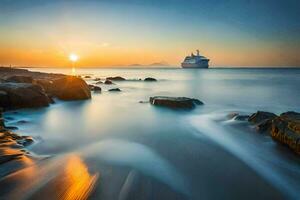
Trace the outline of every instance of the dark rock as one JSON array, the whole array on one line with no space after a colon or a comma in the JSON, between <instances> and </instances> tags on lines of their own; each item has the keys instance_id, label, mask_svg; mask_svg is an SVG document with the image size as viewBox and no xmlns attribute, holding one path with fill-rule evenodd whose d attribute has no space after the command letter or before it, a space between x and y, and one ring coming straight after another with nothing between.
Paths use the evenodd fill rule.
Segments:
<instances>
[{"instance_id":1,"label":"dark rock","mask_svg":"<svg viewBox=\"0 0 300 200\"><path fill-rule=\"evenodd\" d=\"M148 77L144 79L144 81L151 82L153 82L158 81L156 79L151 77Z\"/></svg>"},{"instance_id":2,"label":"dark rock","mask_svg":"<svg viewBox=\"0 0 300 200\"><path fill-rule=\"evenodd\" d=\"M257 131L261 132L262 133L267 132L265 133L270 133L272 128L272 119L269 119L265 120L258 124L256 126Z\"/></svg>"},{"instance_id":3,"label":"dark rock","mask_svg":"<svg viewBox=\"0 0 300 200\"><path fill-rule=\"evenodd\" d=\"M154 97L150 97L150 99L149 100L152 105L161 106L167 107L175 109L191 109L196 107L196 105L203 105L203 102L199 101L201 100L191 98L183 97L172 97L160 96L156 96Z\"/></svg>"},{"instance_id":4,"label":"dark rock","mask_svg":"<svg viewBox=\"0 0 300 200\"><path fill-rule=\"evenodd\" d=\"M116 76L114 77L107 77L106 80L115 81L125 81L126 79L120 76Z\"/></svg>"},{"instance_id":5,"label":"dark rock","mask_svg":"<svg viewBox=\"0 0 300 200\"><path fill-rule=\"evenodd\" d=\"M29 82L33 84L37 85L43 88L48 96L49 97L55 97L59 98L63 100L78 100L87 99L91 98L90 91L85 81L80 78L73 76L68 76L61 74L50 73L34 72L22 69L10 68L4 67L0 67L0 80L6 80L20 83L21 82ZM10 99L7 100L6 90L0 89L1 92L0 97L0 106L4 102L10 101ZM51 102L55 102L50 98L49 98Z\"/></svg>"},{"instance_id":6,"label":"dark rock","mask_svg":"<svg viewBox=\"0 0 300 200\"><path fill-rule=\"evenodd\" d=\"M83 77L85 78L91 78L91 76L87 75L85 76Z\"/></svg>"},{"instance_id":7,"label":"dark rock","mask_svg":"<svg viewBox=\"0 0 300 200\"><path fill-rule=\"evenodd\" d=\"M95 85L93 91L96 92L101 92L102 89L100 88L102 87L96 86Z\"/></svg>"},{"instance_id":8,"label":"dark rock","mask_svg":"<svg viewBox=\"0 0 300 200\"><path fill-rule=\"evenodd\" d=\"M300 113L294 112L285 112L287 113L283 113L278 117L274 118L272 122L272 126L271 135L274 140L286 145L291 149L298 154L300 154Z\"/></svg>"},{"instance_id":9,"label":"dark rock","mask_svg":"<svg viewBox=\"0 0 300 200\"><path fill-rule=\"evenodd\" d=\"M17 143L23 145L23 146L27 146L33 143L34 141L32 137L28 136L22 136L21 138L17 140Z\"/></svg>"},{"instance_id":10,"label":"dark rock","mask_svg":"<svg viewBox=\"0 0 300 200\"><path fill-rule=\"evenodd\" d=\"M275 118L276 117L278 116L273 113L261 111L257 111L257 112L253 114L249 117L248 121L255 124L261 123L267 120L271 119L271 120Z\"/></svg>"},{"instance_id":11,"label":"dark rock","mask_svg":"<svg viewBox=\"0 0 300 200\"><path fill-rule=\"evenodd\" d=\"M116 92L120 92L122 91L118 88L112 88L114 89L110 89L107 91Z\"/></svg>"},{"instance_id":12,"label":"dark rock","mask_svg":"<svg viewBox=\"0 0 300 200\"><path fill-rule=\"evenodd\" d=\"M1 90L0 91L0 106L7 108L10 100L9 97L8 92Z\"/></svg>"},{"instance_id":13,"label":"dark rock","mask_svg":"<svg viewBox=\"0 0 300 200\"><path fill-rule=\"evenodd\" d=\"M2 107L5 109L30 108L28 107L39 107L48 106L51 102L51 100L45 92L43 88L41 86L28 83L0 83L1 98L0 103L0 107Z\"/></svg>"},{"instance_id":14,"label":"dark rock","mask_svg":"<svg viewBox=\"0 0 300 200\"><path fill-rule=\"evenodd\" d=\"M6 79L7 82L24 83L31 83L33 82L33 78L29 76L15 75L13 76L11 76L7 78Z\"/></svg>"},{"instance_id":15,"label":"dark rock","mask_svg":"<svg viewBox=\"0 0 300 200\"><path fill-rule=\"evenodd\" d=\"M95 78L94 81L100 81L102 79L98 78Z\"/></svg>"},{"instance_id":16,"label":"dark rock","mask_svg":"<svg viewBox=\"0 0 300 200\"><path fill-rule=\"evenodd\" d=\"M108 85L113 84L113 82L109 80L107 80L103 83Z\"/></svg>"},{"instance_id":17,"label":"dark rock","mask_svg":"<svg viewBox=\"0 0 300 200\"><path fill-rule=\"evenodd\" d=\"M95 86L90 84L88 85L90 90L93 91Z\"/></svg>"},{"instance_id":18,"label":"dark rock","mask_svg":"<svg viewBox=\"0 0 300 200\"><path fill-rule=\"evenodd\" d=\"M5 125L5 122L3 118L1 116L0 119L0 131L4 129Z\"/></svg>"}]
</instances>

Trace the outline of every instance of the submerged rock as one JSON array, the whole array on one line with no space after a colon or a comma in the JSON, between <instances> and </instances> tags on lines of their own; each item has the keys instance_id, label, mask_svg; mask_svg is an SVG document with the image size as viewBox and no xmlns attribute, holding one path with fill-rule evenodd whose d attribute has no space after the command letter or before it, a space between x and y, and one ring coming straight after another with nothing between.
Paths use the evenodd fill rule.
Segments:
<instances>
[{"instance_id":1,"label":"submerged rock","mask_svg":"<svg viewBox=\"0 0 300 200\"><path fill-rule=\"evenodd\" d=\"M175 97L157 96L153 96L155 97L150 97L149 102L153 105L167 107L175 109L192 109L196 107L198 105L204 105L202 104L204 103L197 99L184 97Z\"/></svg>"},{"instance_id":2,"label":"submerged rock","mask_svg":"<svg viewBox=\"0 0 300 200\"><path fill-rule=\"evenodd\" d=\"M282 113L280 116L275 118L272 122L272 126L271 135L273 139L281 143L286 145L291 149L298 154L300 154L300 113L294 112L285 112L287 113Z\"/></svg>"},{"instance_id":3,"label":"submerged rock","mask_svg":"<svg viewBox=\"0 0 300 200\"><path fill-rule=\"evenodd\" d=\"M117 88L112 88L114 89L110 89L107 91L114 92L121 92L121 89Z\"/></svg>"},{"instance_id":4,"label":"submerged rock","mask_svg":"<svg viewBox=\"0 0 300 200\"><path fill-rule=\"evenodd\" d=\"M10 109L40 107L47 106L52 102L41 86L33 84L27 83L0 83L0 97L1 95L0 102L0 107L2 107L5 109Z\"/></svg>"},{"instance_id":5,"label":"submerged rock","mask_svg":"<svg viewBox=\"0 0 300 200\"><path fill-rule=\"evenodd\" d=\"M100 81L102 79L100 78L96 78L92 80L96 81Z\"/></svg>"},{"instance_id":6,"label":"submerged rock","mask_svg":"<svg viewBox=\"0 0 300 200\"><path fill-rule=\"evenodd\" d=\"M157 81L157 79L150 77L148 77L144 79L144 81L149 82L153 82Z\"/></svg>"},{"instance_id":7,"label":"submerged rock","mask_svg":"<svg viewBox=\"0 0 300 200\"><path fill-rule=\"evenodd\" d=\"M109 85L113 84L113 82L109 80L107 80L103 83Z\"/></svg>"},{"instance_id":8,"label":"submerged rock","mask_svg":"<svg viewBox=\"0 0 300 200\"><path fill-rule=\"evenodd\" d=\"M101 90L101 87L97 86L94 86L93 91L96 92L101 92L102 88Z\"/></svg>"},{"instance_id":9,"label":"submerged rock","mask_svg":"<svg viewBox=\"0 0 300 200\"><path fill-rule=\"evenodd\" d=\"M125 81L126 79L120 76L116 76L114 77L107 77L106 80L117 81Z\"/></svg>"}]
</instances>

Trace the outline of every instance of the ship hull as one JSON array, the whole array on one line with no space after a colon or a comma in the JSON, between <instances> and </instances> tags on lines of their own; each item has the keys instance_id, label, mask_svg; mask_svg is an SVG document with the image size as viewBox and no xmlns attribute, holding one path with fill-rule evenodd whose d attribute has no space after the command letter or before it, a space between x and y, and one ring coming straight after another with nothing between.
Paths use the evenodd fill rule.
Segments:
<instances>
[{"instance_id":1,"label":"ship hull","mask_svg":"<svg viewBox=\"0 0 300 200\"><path fill-rule=\"evenodd\" d=\"M200 68L204 69L209 67L208 63L199 63L201 64L195 63L196 64L192 63L181 63L182 68Z\"/></svg>"}]
</instances>

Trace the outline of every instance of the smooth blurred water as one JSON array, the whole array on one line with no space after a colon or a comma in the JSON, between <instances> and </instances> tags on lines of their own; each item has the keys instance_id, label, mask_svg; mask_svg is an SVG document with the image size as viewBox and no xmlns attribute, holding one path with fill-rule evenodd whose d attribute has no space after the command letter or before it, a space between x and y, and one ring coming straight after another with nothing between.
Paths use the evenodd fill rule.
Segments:
<instances>
[{"instance_id":1,"label":"smooth blurred water","mask_svg":"<svg viewBox=\"0 0 300 200\"><path fill-rule=\"evenodd\" d=\"M19 126L19 134L35 136L36 143L28 148L38 155L49 155L54 158L75 153L82 159L91 173L100 174L90 198L97 199L237 199L296 198L300 187L300 159L284 147L278 145L267 136L258 134L246 123L228 121L226 115L231 112L252 113L258 110L270 111L279 114L288 110L300 111L300 70L296 69L213 69L203 70L169 69L76 69L77 75L91 75L92 79L86 79L87 83L94 84L93 78L104 78L110 76L121 76L129 80L116 82L115 85L99 85L102 89L102 93L93 93L91 100L67 102L59 101L47 108L22 110L17 113L6 113L5 117L14 117L8 124ZM138 101L146 101L153 95L179 96L195 97L206 103L192 111L175 111L164 108L158 108ZM33 71L40 71L71 74L71 69L40 69L34 68ZM155 77L158 82L145 82L137 80L148 77ZM119 87L123 92L108 92L107 89ZM26 124L17 124L18 120L28 120Z\"/></svg>"}]
</instances>

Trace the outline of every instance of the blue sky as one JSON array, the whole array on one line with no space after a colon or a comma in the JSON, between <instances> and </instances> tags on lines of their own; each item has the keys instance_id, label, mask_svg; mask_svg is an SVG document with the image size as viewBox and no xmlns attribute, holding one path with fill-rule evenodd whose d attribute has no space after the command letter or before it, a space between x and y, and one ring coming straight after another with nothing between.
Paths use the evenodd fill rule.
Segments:
<instances>
[{"instance_id":1,"label":"blue sky","mask_svg":"<svg viewBox=\"0 0 300 200\"><path fill-rule=\"evenodd\" d=\"M0 0L0 33L1 37L0 42L0 63L5 64L9 63L43 65L63 65L63 56L72 50L80 53L83 59L82 65L125 65L133 62L146 64L152 62L165 61L175 65L179 64L181 59L191 51L199 48L201 52L212 59L212 64L218 66L232 65L257 66L300 66L299 52L300 48L300 2L295 0L263 0L212 0L208 1L200 0L146 0L142 1L134 0L67 0L63 1L55 0L50 1L38 0ZM31 49L32 51L22 53L22 49Z\"/></svg>"}]
</instances>

